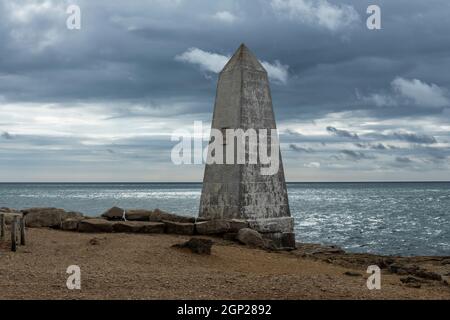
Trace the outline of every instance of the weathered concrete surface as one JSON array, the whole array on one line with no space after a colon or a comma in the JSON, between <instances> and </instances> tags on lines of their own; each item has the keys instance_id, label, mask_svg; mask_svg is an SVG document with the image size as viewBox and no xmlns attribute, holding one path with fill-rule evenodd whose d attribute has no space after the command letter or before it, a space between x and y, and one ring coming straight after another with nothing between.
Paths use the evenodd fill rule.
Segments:
<instances>
[{"instance_id":1,"label":"weathered concrete surface","mask_svg":"<svg viewBox=\"0 0 450 320\"><path fill-rule=\"evenodd\" d=\"M290 212L282 162L280 153L279 158L279 171L273 175L261 175L261 166L258 156L258 164L207 164L205 168L203 187L200 204L199 216L211 219L242 219L260 221L253 224L263 232L275 232L266 230L263 226L265 222L269 222L271 229L277 225L276 218L283 218L280 222L282 226L280 232L293 232L292 221L286 222L290 217ZM241 45L219 75L212 127L224 131L224 129L241 129L245 131L249 129L267 129L270 137L270 129L276 129L268 78L266 71L256 58L245 45ZM226 143L225 141L223 152L225 159L226 155ZM245 152L248 156L248 146Z\"/></svg>"}]
</instances>

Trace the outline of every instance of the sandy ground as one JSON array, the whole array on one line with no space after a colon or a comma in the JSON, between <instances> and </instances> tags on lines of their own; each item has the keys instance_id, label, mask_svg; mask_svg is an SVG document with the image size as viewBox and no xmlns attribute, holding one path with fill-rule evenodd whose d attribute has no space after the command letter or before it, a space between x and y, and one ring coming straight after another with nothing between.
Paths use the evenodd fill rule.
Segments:
<instances>
[{"instance_id":1,"label":"sandy ground","mask_svg":"<svg viewBox=\"0 0 450 320\"><path fill-rule=\"evenodd\" d=\"M210 256L195 255L183 249L170 248L174 244L189 240L188 236L120 234L84 234L44 229L28 229L28 246L20 247L17 253L10 253L7 242L0 243L0 299L7 299L345 299L450 299L450 287L435 281L424 283L420 289L407 287L400 280L401 276L383 273L381 290L368 290L366 286L366 269L361 267L352 269L300 256L291 252L267 252L216 239ZM82 290L68 290L66 286L67 277L66 270L69 265L77 265L81 267ZM364 276L353 276L343 275L348 271L358 272Z\"/></svg>"}]
</instances>

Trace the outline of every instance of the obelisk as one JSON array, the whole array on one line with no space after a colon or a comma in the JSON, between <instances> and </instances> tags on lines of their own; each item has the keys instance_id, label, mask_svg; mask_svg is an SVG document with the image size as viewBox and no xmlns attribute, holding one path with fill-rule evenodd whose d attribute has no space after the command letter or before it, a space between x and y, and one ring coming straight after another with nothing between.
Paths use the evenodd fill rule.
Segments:
<instances>
[{"instance_id":1,"label":"obelisk","mask_svg":"<svg viewBox=\"0 0 450 320\"><path fill-rule=\"evenodd\" d=\"M291 247L295 241L293 231L293 220L290 215L286 185L280 151L278 152L279 160L279 167L276 173L271 175L261 175L261 164L207 164L205 168L199 213L200 217L210 219L239 219L246 220L250 223L250 227L262 233L265 237L277 240L285 247ZM224 131L228 129L265 129L269 132L276 127L267 72L262 65L243 43L238 49L219 74L213 118L212 128Z\"/></svg>"}]
</instances>

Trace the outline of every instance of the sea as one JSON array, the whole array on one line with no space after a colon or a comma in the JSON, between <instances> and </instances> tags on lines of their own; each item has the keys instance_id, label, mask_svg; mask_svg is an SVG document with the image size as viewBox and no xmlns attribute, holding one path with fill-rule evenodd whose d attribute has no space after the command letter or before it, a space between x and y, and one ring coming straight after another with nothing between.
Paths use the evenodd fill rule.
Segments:
<instances>
[{"instance_id":1,"label":"sea","mask_svg":"<svg viewBox=\"0 0 450 320\"><path fill-rule=\"evenodd\" d=\"M301 242L337 245L351 252L409 256L416 255L450 255L450 182L402 182L394 183L378 182L374 183L287 183L291 214L295 219L295 230L297 241ZM148 209L159 208L166 211L189 216L197 215L201 191L201 183L0 183L0 206L20 209L32 207L57 207L72 211L77 211L95 217L114 205L124 208L143 208Z\"/></svg>"}]
</instances>

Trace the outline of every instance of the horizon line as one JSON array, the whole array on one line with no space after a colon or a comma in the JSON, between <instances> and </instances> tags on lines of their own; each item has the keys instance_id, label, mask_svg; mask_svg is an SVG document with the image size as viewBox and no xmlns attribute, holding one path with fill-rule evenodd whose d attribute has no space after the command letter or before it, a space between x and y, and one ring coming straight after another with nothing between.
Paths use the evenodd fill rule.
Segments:
<instances>
[{"instance_id":1,"label":"horizon line","mask_svg":"<svg viewBox=\"0 0 450 320\"><path fill-rule=\"evenodd\" d=\"M165 184L202 184L204 181L113 181L109 182L101 181L68 181L64 182L58 181L11 181L7 182L0 182L0 184L158 184L156 183ZM292 183L450 183L450 180L385 180L373 181L367 180L369 181L286 181L287 184Z\"/></svg>"}]
</instances>

